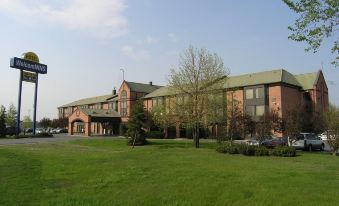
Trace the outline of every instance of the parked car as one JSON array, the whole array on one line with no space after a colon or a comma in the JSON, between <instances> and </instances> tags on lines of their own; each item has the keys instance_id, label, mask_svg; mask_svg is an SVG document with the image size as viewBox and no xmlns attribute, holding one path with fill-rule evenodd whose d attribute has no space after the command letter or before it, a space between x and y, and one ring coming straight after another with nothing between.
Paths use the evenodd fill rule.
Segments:
<instances>
[{"instance_id":1,"label":"parked car","mask_svg":"<svg viewBox=\"0 0 339 206\"><path fill-rule=\"evenodd\" d=\"M31 128L26 128L25 131L27 133L32 133L33 131L33 129Z\"/></svg>"},{"instance_id":2,"label":"parked car","mask_svg":"<svg viewBox=\"0 0 339 206\"><path fill-rule=\"evenodd\" d=\"M44 132L45 132L42 128L38 128L35 130L35 134L40 134Z\"/></svg>"},{"instance_id":3,"label":"parked car","mask_svg":"<svg viewBox=\"0 0 339 206\"><path fill-rule=\"evenodd\" d=\"M246 140L246 144L250 145L259 146L259 142L257 140L253 139L249 140Z\"/></svg>"},{"instance_id":4,"label":"parked car","mask_svg":"<svg viewBox=\"0 0 339 206\"><path fill-rule=\"evenodd\" d=\"M319 135L317 136L320 138L324 141L325 141L329 138L327 137L334 137L332 135L334 134L331 134L331 130L327 130L329 131L326 131Z\"/></svg>"},{"instance_id":5,"label":"parked car","mask_svg":"<svg viewBox=\"0 0 339 206\"><path fill-rule=\"evenodd\" d=\"M311 151L317 149L321 150L323 151L325 146L324 142L318 137L313 133L300 133L295 139L290 142L290 146L294 147L297 149L299 149Z\"/></svg>"},{"instance_id":6,"label":"parked car","mask_svg":"<svg viewBox=\"0 0 339 206\"><path fill-rule=\"evenodd\" d=\"M56 128L49 131L54 134L64 133L68 133L68 129L62 128Z\"/></svg>"},{"instance_id":7,"label":"parked car","mask_svg":"<svg viewBox=\"0 0 339 206\"><path fill-rule=\"evenodd\" d=\"M12 136L17 134L17 127L8 126L10 127L6 127L6 135ZM20 134L20 131L19 132Z\"/></svg>"}]
</instances>

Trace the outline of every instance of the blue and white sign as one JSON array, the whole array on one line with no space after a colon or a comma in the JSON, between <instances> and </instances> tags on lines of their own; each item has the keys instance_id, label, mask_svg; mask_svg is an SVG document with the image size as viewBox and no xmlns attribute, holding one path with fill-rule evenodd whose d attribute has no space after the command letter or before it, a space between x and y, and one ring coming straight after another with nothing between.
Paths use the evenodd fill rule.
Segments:
<instances>
[{"instance_id":1,"label":"blue and white sign","mask_svg":"<svg viewBox=\"0 0 339 206\"><path fill-rule=\"evenodd\" d=\"M10 65L10 67L24 70L28 71L35 72L42 74L47 74L47 65L42 64L34 62L19 58L15 57L13 58L11 58Z\"/></svg>"}]
</instances>

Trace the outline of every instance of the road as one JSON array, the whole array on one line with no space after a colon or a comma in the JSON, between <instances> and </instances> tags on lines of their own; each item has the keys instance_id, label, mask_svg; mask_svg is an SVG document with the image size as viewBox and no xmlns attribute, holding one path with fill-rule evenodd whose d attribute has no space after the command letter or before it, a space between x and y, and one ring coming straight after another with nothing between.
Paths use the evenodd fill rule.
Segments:
<instances>
[{"instance_id":1,"label":"road","mask_svg":"<svg viewBox=\"0 0 339 206\"><path fill-rule=\"evenodd\" d=\"M38 137L31 138L11 139L0 139L0 146L3 145L8 145L27 144L34 144L45 143L58 142L62 142L80 139L97 139L116 138L122 138L117 136L116 137L108 136L91 137L83 136L70 136L66 134L54 134L54 136L53 137L37 138Z\"/></svg>"}]
</instances>

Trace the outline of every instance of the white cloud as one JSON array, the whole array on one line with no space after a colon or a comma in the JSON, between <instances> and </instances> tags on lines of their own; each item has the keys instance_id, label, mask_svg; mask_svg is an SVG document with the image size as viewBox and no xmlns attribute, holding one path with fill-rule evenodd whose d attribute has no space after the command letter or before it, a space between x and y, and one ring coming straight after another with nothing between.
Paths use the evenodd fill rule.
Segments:
<instances>
[{"instance_id":1,"label":"white cloud","mask_svg":"<svg viewBox=\"0 0 339 206\"><path fill-rule=\"evenodd\" d=\"M134 60L141 61L145 61L149 60L151 56L149 51L145 50L137 50L133 47L129 45L124 45L126 46L121 47L121 52L126 56L133 59Z\"/></svg>"},{"instance_id":2,"label":"white cloud","mask_svg":"<svg viewBox=\"0 0 339 206\"><path fill-rule=\"evenodd\" d=\"M177 42L178 41L177 36L173 33L169 33L168 36L172 42Z\"/></svg>"},{"instance_id":3,"label":"white cloud","mask_svg":"<svg viewBox=\"0 0 339 206\"><path fill-rule=\"evenodd\" d=\"M42 3L35 0L0 0L0 13L3 13L24 23L44 23L61 26L71 30L76 30L81 31L102 39L110 39L125 34L127 31L127 20L122 14L126 7L125 0L101 0L97 1L89 0L64 0L49 2L46 1Z\"/></svg>"}]
</instances>

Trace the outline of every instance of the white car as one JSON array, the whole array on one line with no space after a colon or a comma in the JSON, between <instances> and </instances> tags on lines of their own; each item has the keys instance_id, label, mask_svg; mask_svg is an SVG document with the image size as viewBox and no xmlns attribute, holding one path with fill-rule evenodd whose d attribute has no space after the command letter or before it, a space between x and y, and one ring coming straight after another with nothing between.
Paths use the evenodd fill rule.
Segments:
<instances>
[{"instance_id":1,"label":"white car","mask_svg":"<svg viewBox=\"0 0 339 206\"><path fill-rule=\"evenodd\" d=\"M330 132L332 131L326 131L321 134L317 136L320 138L324 141L326 141L328 138L328 136L329 134L331 138L331 136Z\"/></svg>"},{"instance_id":2,"label":"white car","mask_svg":"<svg viewBox=\"0 0 339 206\"><path fill-rule=\"evenodd\" d=\"M311 151L316 149L320 149L322 152L324 149L325 145L323 141L313 133L300 133L300 135L294 140L292 140L290 146L294 147L297 149L299 149Z\"/></svg>"}]
</instances>

